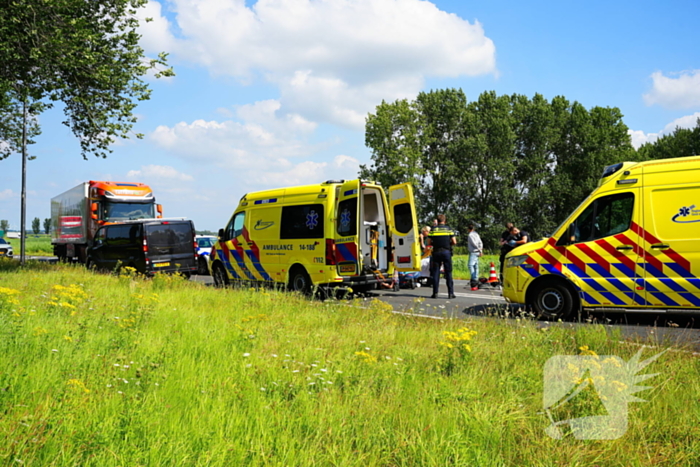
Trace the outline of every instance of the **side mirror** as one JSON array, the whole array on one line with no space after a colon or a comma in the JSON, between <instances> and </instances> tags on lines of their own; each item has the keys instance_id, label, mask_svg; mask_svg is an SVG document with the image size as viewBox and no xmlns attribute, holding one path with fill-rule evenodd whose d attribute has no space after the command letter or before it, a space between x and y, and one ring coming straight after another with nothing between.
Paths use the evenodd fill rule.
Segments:
<instances>
[{"instance_id":1,"label":"side mirror","mask_svg":"<svg viewBox=\"0 0 700 467\"><path fill-rule=\"evenodd\" d=\"M219 228L218 235L219 239L223 239L224 237L225 232L223 228L221 228L220 230Z\"/></svg>"}]
</instances>

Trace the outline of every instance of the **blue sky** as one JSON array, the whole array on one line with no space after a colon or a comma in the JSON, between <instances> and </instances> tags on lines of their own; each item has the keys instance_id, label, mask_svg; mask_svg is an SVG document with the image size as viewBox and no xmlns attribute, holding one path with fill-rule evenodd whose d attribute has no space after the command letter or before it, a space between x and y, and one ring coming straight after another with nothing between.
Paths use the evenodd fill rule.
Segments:
<instances>
[{"instance_id":1,"label":"blue sky","mask_svg":"<svg viewBox=\"0 0 700 467\"><path fill-rule=\"evenodd\" d=\"M680 127L692 127L700 114L700 55L697 36L700 1L571 2L367 0L151 0L140 16L154 18L142 27L142 44L149 57L166 50L177 77L151 81L152 99L138 105L135 132L145 133L145 139L118 141L108 159L81 159L77 140L63 125L60 107L40 116L43 132L29 151L38 158L28 163L27 223L50 216L50 198L86 180L137 181L150 184L167 217L191 217L198 229L215 230L224 226L244 192L357 176L358 166L369 162L371 152L364 145L364 119L382 100L411 99L420 91L450 87L462 88L470 101L485 91L495 90L499 94L542 94L547 100L559 95L587 106L620 107L635 147ZM7 219L13 229L20 228L20 155L0 162L0 219Z\"/></svg>"}]
</instances>

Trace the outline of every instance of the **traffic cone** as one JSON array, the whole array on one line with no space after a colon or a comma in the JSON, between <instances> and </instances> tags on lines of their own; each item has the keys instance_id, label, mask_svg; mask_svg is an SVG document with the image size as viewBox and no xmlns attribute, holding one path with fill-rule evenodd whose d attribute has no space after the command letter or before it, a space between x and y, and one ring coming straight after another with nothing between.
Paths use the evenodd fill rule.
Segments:
<instances>
[{"instance_id":1,"label":"traffic cone","mask_svg":"<svg viewBox=\"0 0 700 467\"><path fill-rule=\"evenodd\" d=\"M494 262L490 262L490 272L489 276L488 281L492 286L494 286L498 285L499 281L495 268L495 266Z\"/></svg>"}]
</instances>

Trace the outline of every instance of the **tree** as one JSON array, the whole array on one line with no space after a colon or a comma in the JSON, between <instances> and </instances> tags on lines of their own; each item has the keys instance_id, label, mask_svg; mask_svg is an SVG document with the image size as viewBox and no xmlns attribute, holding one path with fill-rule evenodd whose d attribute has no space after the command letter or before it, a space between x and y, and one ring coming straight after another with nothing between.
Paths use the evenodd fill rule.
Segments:
<instances>
[{"instance_id":1,"label":"tree","mask_svg":"<svg viewBox=\"0 0 700 467\"><path fill-rule=\"evenodd\" d=\"M419 94L415 101L382 102L366 121L366 144L372 151L372 166L361 166L360 176L389 184L411 181L416 188L419 220L426 221L439 212L447 214L451 226L463 231L470 221L476 225L487 248L494 249L505 222L512 221L536 238L552 232L596 186L604 167L622 160L634 160L639 157L632 147L619 109L598 107L588 110L579 103L556 97L550 102L537 93L532 99L521 95L499 96L494 92L483 92L476 101L468 102L461 90L450 89Z\"/></svg>"},{"instance_id":2,"label":"tree","mask_svg":"<svg viewBox=\"0 0 700 467\"><path fill-rule=\"evenodd\" d=\"M4 117L0 121L0 139L6 143L0 151L0 160L21 149L22 155L22 211L21 228L23 234L25 222L27 145L38 132L38 122L34 117L61 101L66 118L65 123L79 139L83 158L90 154L105 158L115 138L127 138L136 120L133 111L137 101L149 99L150 90L142 78L150 69L162 68L155 72L156 77L173 75L172 70L167 67L166 54L162 53L155 59L145 60L144 51L139 45L137 9L145 5L148 0L102 0L98 2L79 0L6 0L0 9L0 110ZM21 246L21 262L24 258L24 239Z\"/></svg>"},{"instance_id":3,"label":"tree","mask_svg":"<svg viewBox=\"0 0 700 467\"><path fill-rule=\"evenodd\" d=\"M695 127L691 129L685 129L677 127L672 134L666 135L651 143L646 143L639 148L638 152L642 158L646 160L653 159L661 159L677 157L684 157L700 155L700 118L697 118Z\"/></svg>"},{"instance_id":4,"label":"tree","mask_svg":"<svg viewBox=\"0 0 700 467\"><path fill-rule=\"evenodd\" d=\"M46 235L48 235L50 234L51 224L51 218L45 218L43 222L43 227Z\"/></svg>"},{"instance_id":5,"label":"tree","mask_svg":"<svg viewBox=\"0 0 700 467\"><path fill-rule=\"evenodd\" d=\"M35 217L32 222L32 230L34 234L34 235L38 235L40 233L41 229L41 220L37 217Z\"/></svg>"},{"instance_id":6,"label":"tree","mask_svg":"<svg viewBox=\"0 0 700 467\"><path fill-rule=\"evenodd\" d=\"M8 231L10 226L9 221L5 220L0 220L0 231L3 231L3 234L7 234Z\"/></svg>"}]
</instances>

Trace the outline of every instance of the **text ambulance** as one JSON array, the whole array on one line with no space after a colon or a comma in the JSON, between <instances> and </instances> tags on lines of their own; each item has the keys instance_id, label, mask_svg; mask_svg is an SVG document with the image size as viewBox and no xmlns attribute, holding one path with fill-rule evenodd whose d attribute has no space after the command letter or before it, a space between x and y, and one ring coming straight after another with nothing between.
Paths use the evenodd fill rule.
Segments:
<instances>
[{"instance_id":1,"label":"text ambulance","mask_svg":"<svg viewBox=\"0 0 700 467\"><path fill-rule=\"evenodd\" d=\"M414 271L420 269L420 252L416 217L412 187L408 184L393 186L387 190L388 202L383 188L379 184L358 180L346 181L341 180L312 185L277 189L246 194L241 200L227 226L219 231L219 238L211 252L210 267L217 287L233 281L264 281L286 285L292 290L307 293L316 285L344 286L355 290L370 289L377 283L392 277L394 271Z\"/></svg>"},{"instance_id":2,"label":"text ambulance","mask_svg":"<svg viewBox=\"0 0 700 467\"><path fill-rule=\"evenodd\" d=\"M582 309L607 312L643 311L648 312L700 313L700 156L633 163L627 162L607 167L597 188L555 232L552 237L518 247L507 255L503 295L512 302L529 304L542 318L555 319Z\"/></svg>"}]
</instances>

